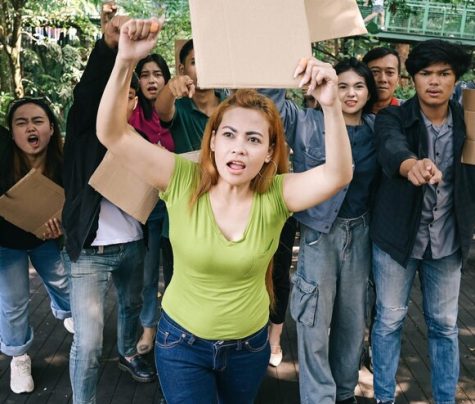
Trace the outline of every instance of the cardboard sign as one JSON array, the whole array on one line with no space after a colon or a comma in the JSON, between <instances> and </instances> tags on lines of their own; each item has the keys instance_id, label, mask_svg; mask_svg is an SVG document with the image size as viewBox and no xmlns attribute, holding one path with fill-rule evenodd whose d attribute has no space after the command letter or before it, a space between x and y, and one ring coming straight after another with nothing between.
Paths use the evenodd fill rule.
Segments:
<instances>
[{"instance_id":1,"label":"cardboard sign","mask_svg":"<svg viewBox=\"0 0 475 404\"><path fill-rule=\"evenodd\" d=\"M43 234L48 230L45 224L48 220L55 218L61 219L61 214L65 199L64 194L64 189L43 175L37 169L33 169L4 194L0 198L0 215L8 221L18 227L28 232L32 233L39 238L43 238Z\"/></svg>"},{"instance_id":2,"label":"cardboard sign","mask_svg":"<svg viewBox=\"0 0 475 404\"><path fill-rule=\"evenodd\" d=\"M311 42L346 36L367 33L355 0L189 0L198 84L199 88L297 88L299 80L293 78L294 71L300 58L312 56Z\"/></svg>"},{"instance_id":3,"label":"cardboard sign","mask_svg":"<svg viewBox=\"0 0 475 404\"><path fill-rule=\"evenodd\" d=\"M466 133L467 137L464 143L462 155L462 163L473 165L475 165L475 89L463 89L463 98L464 116L466 127Z\"/></svg>"},{"instance_id":4,"label":"cardboard sign","mask_svg":"<svg viewBox=\"0 0 475 404\"><path fill-rule=\"evenodd\" d=\"M157 190L124 166L113 154L108 151L88 182L93 188L112 203L140 222L145 224L149 216L159 199Z\"/></svg>"}]
</instances>

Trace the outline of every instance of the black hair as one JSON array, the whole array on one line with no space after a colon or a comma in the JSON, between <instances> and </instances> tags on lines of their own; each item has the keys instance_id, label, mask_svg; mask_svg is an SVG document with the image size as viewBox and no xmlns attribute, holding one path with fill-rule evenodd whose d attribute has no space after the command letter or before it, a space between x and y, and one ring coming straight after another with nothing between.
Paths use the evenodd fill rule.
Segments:
<instances>
[{"instance_id":1,"label":"black hair","mask_svg":"<svg viewBox=\"0 0 475 404\"><path fill-rule=\"evenodd\" d=\"M446 63L450 65L455 74L457 80L470 68L471 62L471 55L460 45L451 43L447 41L436 39L432 39L418 43L410 52L406 61L406 68L408 72L412 77L421 70L436 63Z\"/></svg>"},{"instance_id":2,"label":"black hair","mask_svg":"<svg viewBox=\"0 0 475 404\"><path fill-rule=\"evenodd\" d=\"M167 84L171 77L170 71L167 63L163 57L159 54L153 53L142 59L138 63L135 69L136 76L137 75L139 79L143 68L146 63L153 62L157 64L160 69L162 73L164 78L165 84ZM149 120L152 118L153 106L151 102L143 95L140 89L140 85L137 91L138 101L144 113L145 120Z\"/></svg>"},{"instance_id":3,"label":"black hair","mask_svg":"<svg viewBox=\"0 0 475 404\"><path fill-rule=\"evenodd\" d=\"M376 47L367 52L364 56L362 60L367 66L371 61L379 59L384 57L388 55L392 55L396 57L398 62L398 74L402 73L401 72L401 62L399 54L396 50L391 48L385 47Z\"/></svg>"},{"instance_id":4,"label":"black hair","mask_svg":"<svg viewBox=\"0 0 475 404\"><path fill-rule=\"evenodd\" d=\"M181 64L185 64L185 60L189 53L194 49L193 40L194 39L190 39L183 45L179 53L179 60Z\"/></svg>"},{"instance_id":5,"label":"black hair","mask_svg":"<svg viewBox=\"0 0 475 404\"><path fill-rule=\"evenodd\" d=\"M130 88L134 89L136 93L138 93L140 89L140 85L138 77L136 73L134 72L131 79Z\"/></svg>"},{"instance_id":6,"label":"black hair","mask_svg":"<svg viewBox=\"0 0 475 404\"><path fill-rule=\"evenodd\" d=\"M3 173L0 173L0 187L3 192L10 187L30 171L31 167L22 150L18 148L12 138L13 134L13 118L17 109L26 104L34 104L41 108L46 114L50 124L53 129L53 133L47 147L45 166L43 173L45 176L56 182L60 183L63 161L63 143L59 126L58 121L48 103L43 98L36 98L24 97L26 98L16 99L10 102L6 118L6 123L11 136L9 137L10 145L10 152L5 164L1 164Z\"/></svg>"},{"instance_id":7,"label":"black hair","mask_svg":"<svg viewBox=\"0 0 475 404\"><path fill-rule=\"evenodd\" d=\"M334 66L335 70L338 75L347 71L352 70L364 79L368 92L369 98L363 108L363 113L371 113L372 109L374 105L378 100L378 93L373 74L366 64L360 61L353 57L350 57L339 62Z\"/></svg>"}]
</instances>

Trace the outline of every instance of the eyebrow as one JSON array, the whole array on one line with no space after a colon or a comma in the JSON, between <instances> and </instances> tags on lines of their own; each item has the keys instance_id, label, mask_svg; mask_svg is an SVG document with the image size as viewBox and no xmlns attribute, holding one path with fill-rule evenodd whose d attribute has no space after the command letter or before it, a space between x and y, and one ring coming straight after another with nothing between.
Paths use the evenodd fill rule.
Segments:
<instances>
[{"instance_id":1,"label":"eyebrow","mask_svg":"<svg viewBox=\"0 0 475 404\"><path fill-rule=\"evenodd\" d=\"M263 136L260 132L256 131L248 131L247 130L246 135L257 135L263 137ZM221 128L224 129L226 128L232 131L233 133L237 133L238 132L237 129L234 128L228 125L224 126Z\"/></svg>"},{"instance_id":2,"label":"eyebrow","mask_svg":"<svg viewBox=\"0 0 475 404\"><path fill-rule=\"evenodd\" d=\"M13 121L15 122L24 120L28 120L29 118L21 116L16 118ZM41 116L34 116L30 118L31 120L44 119L47 117Z\"/></svg>"},{"instance_id":3,"label":"eyebrow","mask_svg":"<svg viewBox=\"0 0 475 404\"><path fill-rule=\"evenodd\" d=\"M453 69L450 67L449 67L442 69L438 70L432 69L429 67L419 70L422 72L422 71L432 73L432 72L439 73L450 72L448 71L453 72Z\"/></svg>"}]
</instances>

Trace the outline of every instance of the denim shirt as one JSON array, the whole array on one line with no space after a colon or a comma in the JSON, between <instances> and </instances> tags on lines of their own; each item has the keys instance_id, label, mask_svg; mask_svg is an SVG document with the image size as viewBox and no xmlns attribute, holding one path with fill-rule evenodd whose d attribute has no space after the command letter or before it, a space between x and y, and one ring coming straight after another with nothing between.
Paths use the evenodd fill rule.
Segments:
<instances>
[{"instance_id":1,"label":"denim shirt","mask_svg":"<svg viewBox=\"0 0 475 404\"><path fill-rule=\"evenodd\" d=\"M324 118L321 111L308 108L302 109L289 100L285 100L285 90L269 89L260 89L260 93L272 99L276 105L283 122L287 141L293 152L292 160L294 172L303 172L325 163ZM345 199L349 187L348 185L331 198L313 207L294 214L295 218L304 225L322 233L329 233L333 223L338 216L342 205ZM374 121L374 115L365 115L364 122L372 129Z\"/></svg>"}]
</instances>

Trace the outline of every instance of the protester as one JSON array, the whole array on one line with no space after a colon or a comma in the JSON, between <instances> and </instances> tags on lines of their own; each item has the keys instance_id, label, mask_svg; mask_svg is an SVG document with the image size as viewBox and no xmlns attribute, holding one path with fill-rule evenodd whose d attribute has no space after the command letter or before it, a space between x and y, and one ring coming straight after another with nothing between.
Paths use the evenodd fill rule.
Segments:
<instances>
[{"instance_id":1,"label":"protester","mask_svg":"<svg viewBox=\"0 0 475 404\"><path fill-rule=\"evenodd\" d=\"M160 252L162 256L163 277L165 288L170 281L173 271L173 255L168 236L168 216L164 202L160 200L151 213L147 221L148 242L147 250L144 261L144 282L142 295L143 303L140 318L143 329L143 333L137 344L137 353L144 354L152 350L158 321L158 293L160 258ZM157 96L170 79L169 67L163 57L157 54L150 54L138 62L135 72L139 78L138 104L128 122L143 134L151 143L161 145L170 151L174 151L174 142L171 134L168 129L162 127L159 117L153 106Z\"/></svg>"},{"instance_id":2,"label":"protester","mask_svg":"<svg viewBox=\"0 0 475 404\"><path fill-rule=\"evenodd\" d=\"M225 98L225 94L211 89L202 89L197 87L197 81L193 40L189 39L182 47L179 53L179 74L170 80L159 94L155 102L155 106L163 126L169 129L175 142L175 153L183 153L198 150L200 147L204 129L209 118L220 102Z\"/></svg>"},{"instance_id":3,"label":"protester","mask_svg":"<svg viewBox=\"0 0 475 404\"><path fill-rule=\"evenodd\" d=\"M335 69L338 75L338 92L351 145L355 168L352 182L328 201L295 214L296 219L300 222L300 248L297 270L292 280L294 284L290 301L291 313L297 324L300 396L302 403L355 403L354 390L358 380L358 373L365 328L365 306L368 277L371 266L371 248L369 236L369 211L372 191L375 186L379 170L375 154L372 108L379 98L372 74L365 64L352 58L336 64ZM296 173L324 163L327 158L324 145L328 132L324 123L325 114L310 108L300 109L292 102L285 99L285 92L277 90L262 90L275 101L283 120L288 142L293 151L293 166Z\"/></svg>"},{"instance_id":4,"label":"protester","mask_svg":"<svg viewBox=\"0 0 475 404\"><path fill-rule=\"evenodd\" d=\"M377 310L372 335L375 399L380 403L394 403L397 371L400 354L402 325L407 314L410 292L417 271L421 284L425 320L427 325L433 401L438 404L455 403L455 395L459 372L459 356L457 318L461 268L467 260L475 223L475 166L461 163L462 149L466 134L463 113L458 103L450 101L456 81L469 67L471 59L461 46L440 40L429 40L417 44L410 53L405 65L415 84L416 95L399 107L388 107L377 114L375 128L378 158L383 170L382 181L376 198L371 230L373 245L373 267L377 296Z\"/></svg>"},{"instance_id":5,"label":"protester","mask_svg":"<svg viewBox=\"0 0 475 404\"><path fill-rule=\"evenodd\" d=\"M97 140L95 128L97 112L101 96L115 61L120 25L128 18L124 16L112 16L115 10L106 2L101 17L104 37L97 41L88 61L85 71L74 91L74 102L68 115L65 148L65 167L64 180L66 200L63 212L63 222L66 238L66 250L61 254L70 278L72 311L76 330L70 354L70 376L75 404L96 403L96 388L103 343L105 297L108 287L108 281L111 277L117 290L118 304L117 329L117 342L120 369L129 372L133 379L139 382L149 382L156 380L154 368L136 351L137 335L142 298L144 247L142 226L136 220L97 193L88 182L107 151ZM136 103L135 90L130 88L130 77L127 83L124 111L114 113L114 120L127 119Z\"/></svg>"},{"instance_id":6,"label":"protester","mask_svg":"<svg viewBox=\"0 0 475 404\"><path fill-rule=\"evenodd\" d=\"M196 164L174 155L163 148L152 147L121 120L111 118L121 116L125 109L126 83L132 73L134 64L155 45L157 34L150 31L159 24L153 20L132 20L122 27L118 56L99 108L97 126L98 138L128 167L160 190L169 212L172 244L175 262L173 278L164 295L156 342L156 358L161 386L167 403L209 403L214 401L252 403L267 367L270 352L267 340L267 324L269 313L269 296L264 285L269 262L277 246L280 231L290 212L308 208L333 195L351 179L351 154L337 93L337 78L331 67L312 58L301 61L296 73L305 72L300 84L310 83L310 91L319 101L325 113L327 161L324 165L300 174L273 175L286 169L287 155L281 122L273 104L252 90L241 90L218 107L208 122L202 142L200 163Z\"/></svg>"},{"instance_id":7,"label":"protester","mask_svg":"<svg viewBox=\"0 0 475 404\"><path fill-rule=\"evenodd\" d=\"M378 100L373 106L372 113L377 113L382 109L390 105L397 106L401 104L401 101L393 96L398 86L401 72L399 53L393 49L385 47L376 47L367 52L363 58L363 62L367 64L373 74L378 91Z\"/></svg>"},{"instance_id":8,"label":"protester","mask_svg":"<svg viewBox=\"0 0 475 404\"><path fill-rule=\"evenodd\" d=\"M42 279L51 300L51 309L55 317L64 321L64 326L70 332L74 332L70 308L68 279L61 261L58 238L62 235L60 221L55 218L45 223L48 229L41 240L32 234L21 229L0 217L0 350L5 354L13 357L11 363L10 388L15 393L31 393L34 389L34 383L31 373L31 360L28 354L33 342L34 334L29 322L29 260ZM61 186L63 161L62 140L57 120L48 104L41 99L22 98L13 101L10 105L7 115L8 132L1 134L4 146L0 169L0 194L4 194L33 168Z\"/></svg>"}]
</instances>

